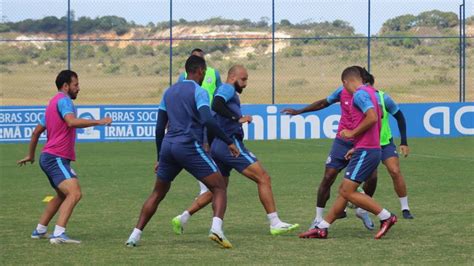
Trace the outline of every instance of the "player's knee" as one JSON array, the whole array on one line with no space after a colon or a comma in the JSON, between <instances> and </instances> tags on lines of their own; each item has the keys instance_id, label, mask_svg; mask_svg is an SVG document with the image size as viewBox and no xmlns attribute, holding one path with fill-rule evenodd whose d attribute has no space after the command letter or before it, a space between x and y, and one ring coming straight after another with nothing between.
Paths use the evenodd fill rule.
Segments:
<instances>
[{"instance_id":1,"label":"player's knee","mask_svg":"<svg viewBox=\"0 0 474 266\"><path fill-rule=\"evenodd\" d=\"M262 185L271 185L271 178L269 174L265 172L261 174L260 174L258 178L258 183Z\"/></svg>"},{"instance_id":2,"label":"player's knee","mask_svg":"<svg viewBox=\"0 0 474 266\"><path fill-rule=\"evenodd\" d=\"M389 173L392 176L390 177L396 178L400 178L401 176L401 172L399 167L396 167L388 169Z\"/></svg>"},{"instance_id":3,"label":"player's knee","mask_svg":"<svg viewBox=\"0 0 474 266\"><path fill-rule=\"evenodd\" d=\"M340 186L339 189L339 194L346 199L350 198L351 191L350 191L346 188L344 186Z\"/></svg>"},{"instance_id":4,"label":"player's knee","mask_svg":"<svg viewBox=\"0 0 474 266\"><path fill-rule=\"evenodd\" d=\"M80 201L82 197L82 194L80 190L76 191L73 191L69 193L68 197L70 197L72 199L76 202Z\"/></svg>"}]
</instances>

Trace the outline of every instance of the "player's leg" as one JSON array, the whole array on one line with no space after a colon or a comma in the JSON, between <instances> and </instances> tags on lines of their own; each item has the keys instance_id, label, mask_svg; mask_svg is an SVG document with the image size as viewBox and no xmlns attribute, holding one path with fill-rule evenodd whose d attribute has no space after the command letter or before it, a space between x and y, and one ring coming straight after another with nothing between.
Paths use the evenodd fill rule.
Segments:
<instances>
[{"instance_id":1,"label":"player's leg","mask_svg":"<svg viewBox=\"0 0 474 266\"><path fill-rule=\"evenodd\" d=\"M284 233L289 232L299 227L299 224L292 224L286 223L281 221L278 215L276 208L272 189L271 184L271 178L267 172L263 167L259 161L254 162L241 171L242 174L257 183L258 192L260 201L265 209L270 225L270 231L272 235L279 235ZM241 145L242 150L244 149L243 145ZM243 163L245 158L242 158ZM248 152L247 150L244 151Z\"/></svg>"},{"instance_id":2,"label":"player's leg","mask_svg":"<svg viewBox=\"0 0 474 266\"><path fill-rule=\"evenodd\" d=\"M59 214L54 231L53 235L50 239L50 242L54 244L69 243L80 243L80 241L71 239L66 235L66 228L69 218L70 218L75 207L82 197L82 194L78 179L76 178L70 178L65 180L58 185L58 189L65 195L65 199L60 205L59 210Z\"/></svg>"},{"instance_id":3,"label":"player's leg","mask_svg":"<svg viewBox=\"0 0 474 266\"><path fill-rule=\"evenodd\" d=\"M159 178L157 178L154 188L152 192L143 205L140 214L138 221L126 244L127 246L132 247L136 246L140 240L142 232L147 224L155 213L160 203L165 197L171 185L171 181L167 180L162 180Z\"/></svg>"},{"instance_id":4,"label":"player's leg","mask_svg":"<svg viewBox=\"0 0 474 266\"><path fill-rule=\"evenodd\" d=\"M177 162L172 153L173 148L171 143L163 141L160 153L160 157L157 170L154 189L143 205L140 214L136 227L133 230L126 243L127 247L135 247L141 239L142 232L149 221L155 213L160 203L165 197L170 188L172 182L182 169L182 166ZM180 151L178 146L176 150Z\"/></svg>"},{"instance_id":5,"label":"player's leg","mask_svg":"<svg viewBox=\"0 0 474 266\"><path fill-rule=\"evenodd\" d=\"M46 207L39 220L39 222L36 228L33 232L31 236L32 239L38 239L47 238L47 228L49 223L56 213L66 197L59 189L55 189L57 194L55 197L48 202Z\"/></svg>"},{"instance_id":6,"label":"player's leg","mask_svg":"<svg viewBox=\"0 0 474 266\"><path fill-rule=\"evenodd\" d=\"M339 189L339 196L334 206L322 222L320 222L315 229L306 232L300 235L300 237L307 238L327 238L327 229L335 220L338 214L348 201L366 210L371 212L379 217L381 221L381 228L374 238L378 239L381 238L390 228L396 222L397 218L385 209L382 208L377 202L367 195L357 191L358 186L369 177L377 167L380 161L381 155L380 150L374 149L359 149L355 151L347 168L344 179Z\"/></svg>"},{"instance_id":7,"label":"player's leg","mask_svg":"<svg viewBox=\"0 0 474 266\"><path fill-rule=\"evenodd\" d=\"M341 139L337 138L334 141L330 152L325 163L325 170L323 178L320 183L317 193L316 214L310 228L314 228L319 222L323 220L326 204L330 197L330 191L333 184L336 179L339 172L346 167L349 161L345 159L345 155L353 146L352 142L345 141ZM343 218L347 216L344 210L340 215L339 218Z\"/></svg>"},{"instance_id":8,"label":"player's leg","mask_svg":"<svg viewBox=\"0 0 474 266\"><path fill-rule=\"evenodd\" d=\"M325 170L324 175L321 181L317 191L317 192L316 215L311 226L312 227L316 226L319 222L323 220L326 204L330 197L331 188L335 181L339 172L337 168L326 167Z\"/></svg>"},{"instance_id":9,"label":"player's leg","mask_svg":"<svg viewBox=\"0 0 474 266\"><path fill-rule=\"evenodd\" d=\"M40 224L49 222L59 209L59 216L56 223L54 231L50 239L50 243L54 244L69 243L73 243L77 244L81 241L70 239L66 234L66 226L74 208L81 198L82 196L81 190L77 176L70 166L70 160L46 153L42 153L40 159L40 165L42 169L48 177L51 185L57 192L57 195L47 207L40 220Z\"/></svg>"},{"instance_id":10,"label":"player's leg","mask_svg":"<svg viewBox=\"0 0 474 266\"><path fill-rule=\"evenodd\" d=\"M224 178L221 174L216 164L209 154L204 151L202 145L196 142L192 145L183 147L183 152L179 154L175 154L176 158L186 170L194 176L198 180L205 184L207 188L211 191L212 195L213 218L209 236L210 239L213 240L225 248L231 248L232 246L230 242L225 238L223 230L223 220L227 204L227 191L226 182Z\"/></svg>"},{"instance_id":11,"label":"player's leg","mask_svg":"<svg viewBox=\"0 0 474 266\"><path fill-rule=\"evenodd\" d=\"M357 190L358 192L367 194L368 196L373 197L374 194L376 189L378 176L377 175L377 168L366 181L363 185L363 190L359 187ZM360 219L365 227L365 228L369 230L373 230L375 227L374 223L370 217L367 211L360 207L356 206L356 217ZM351 203L354 207L355 205Z\"/></svg>"},{"instance_id":12,"label":"player's leg","mask_svg":"<svg viewBox=\"0 0 474 266\"><path fill-rule=\"evenodd\" d=\"M224 178L219 171L201 179L202 182L208 187L212 194L212 198L213 216L212 223L209 235L209 238L225 248L232 248L232 244L230 242L225 236L223 230L223 220L225 212L227 205L227 189L226 183Z\"/></svg>"},{"instance_id":13,"label":"player's leg","mask_svg":"<svg viewBox=\"0 0 474 266\"><path fill-rule=\"evenodd\" d=\"M198 181L200 188L200 193L196 199L193 202L190 207L181 214L173 218L171 221L172 228L175 234L181 235L184 231L184 227L194 213L198 212L201 209L208 205L212 200L212 192L210 192L206 185L200 181ZM225 183L227 188L229 179L231 169L233 168L224 165L223 163L217 160L215 162L224 178Z\"/></svg>"},{"instance_id":14,"label":"player's leg","mask_svg":"<svg viewBox=\"0 0 474 266\"><path fill-rule=\"evenodd\" d=\"M383 163L386 167L392 179L395 191L399 198L400 203L402 212L405 219L411 219L415 218L411 214L408 202L407 190L405 181L400 169L399 161L398 157L391 157L383 161Z\"/></svg>"}]
</instances>

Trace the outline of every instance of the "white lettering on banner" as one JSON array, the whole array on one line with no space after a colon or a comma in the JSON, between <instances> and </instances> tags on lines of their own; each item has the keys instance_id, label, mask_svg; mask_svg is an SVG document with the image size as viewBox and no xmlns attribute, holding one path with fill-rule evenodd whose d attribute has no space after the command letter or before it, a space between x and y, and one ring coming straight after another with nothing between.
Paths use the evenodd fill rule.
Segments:
<instances>
[{"instance_id":1,"label":"white lettering on banner","mask_svg":"<svg viewBox=\"0 0 474 266\"><path fill-rule=\"evenodd\" d=\"M134 122L135 120L135 116L134 112L130 111L131 112L123 111L108 111L103 115L106 117L112 117L110 118L114 121L112 122Z\"/></svg>"},{"instance_id":2,"label":"white lettering on banner","mask_svg":"<svg viewBox=\"0 0 474 266\"><path fill-rule=\"evenodd\" d=\"M127 126L112 126L114 125L106 127L105 128L105 137L134 137L134 134L133 129L131 125Z\"/></svg>"},{"instance_id":3,"label":"white lettering on banner","mask_svg":"<svg viewBox=\"0 0 474 266\"><path fill-rule=\"evenodd\" d=\"M139 137L154 137L155 135L155 126L137 126L136 129L136 136Z\"/></svg>"},{"instance_id":4,"label":"white lettering on banner","mask_svg":"<svg viewBox=\"0 0 474 266\"><path fill-rule=\"evenodd\" d=\"M143 112L137 112L137 121L142 122L150 122L148 121L156 122L157 120L157 112L155 111L150 111L146 112L147 111Z\"/></svg>"},{"instance_id":5,"label":"white lettering on banner","mask_svg":"<svg viewBox=\"0 0 474 266\"><path fill-rule=\"evenodd\" d=\"M21 123L23 122L22 113L0 113L0 123Z\"/></svg>"},{"instance_id":6,"label":"white lettering on banner","mask_svg":"<svg viewBox=\"0 0 474 266\"><path fill-rule=\"evenodd\" d=\"M269 114L267 117L267 139L271 140L276 139L277 139L277 116L275 115L277 112L277 107L275 106L267 106L267 113ZM269 115L272 114L274 114L273 115Z\"/></svg>"},{"instance_id":7,"label":"white lettering on banner","mask_svg":"<svg viewBox=\"0 0 474 266\"><path fill-rule=\"evenodd\" d=\"M22 138L21 131L19 126L15 126L17 127L1 128L0 129L0 139L11 139Z\"/></svg>"},{"instance_id":8,"label":"white lettering on banner","mask_svg":"<svg viewBox=\"0 0 474 266\"><path fill-rule=\"evenodd\" d=\"M41 112L39 113L25 113L25 118L24 122L27 123L37 123L43 118L44 114L45 113Z\"/></svg>"},{"instance_id":9,"label":"white lettering on banner","mask_svg":"<svg viewBox=\"0 0 474 266\"><path fill-rule=\"evenodd\" d=\"M252 122L251 124L254 130L254 139L257 140L263 140L264 138L264 120L262 116L256 115L252 115ZM241 125L244 133L245 138L248 139L248 134L249 124L247 123Z\"/></svg>"},{"instance_id":10,"label":"white lettering on banner","mask_svg":"<svg viewBox=\"0 0 474 266\"><path fill-rule=\"evenodd\" d=\"M450 134L449 112L449 107L441 106L439 107L434 107L429 109L425 114L423 118L423 123L426 130L430 133L436 135L441 135L441 129L433 127L430 121L431 117L435 114L440 113L443 115L442 124L443 122L443 134L448 135Z\"/></svg>"},{"instance_id":11,"label":"white lettering on banner","mask_svg":"<svg viewBox=\"0 0 474 266\"><path fill-rule=\"evenodd\" d=\"M304 139L306 136L306 131L305 129L306 123L310 123L310 138L320 138L320 120L318 116L314 115L309 115L305 117L299 115L293 116L283 115L285 116L281 116L281 124L280 122L281 130L281 139L290 139L291 123L295 124L295 130L296 130L295 134L296 139Z\"/></svg>"},{"instance_id":12,"label":"white lettering on banner","mask_svg":"<svg viewBox=\"0 0 474 266\"><path fill-rule=\"evenodd\" d=\"M341 115L330 115L324 120L323 125L323 129L324 135L328 138L334 138L336 137L338 128L339 122Z\"/></svg>"},{"instance_id":13,"label":"white lettering on banner","mask_svg":"<svg viewBox=\"0 0 474 266\"><path fill-rule=\"evenodd\" d=\"M455 128L462 134L469 135L474 135L474 128L467 128L462 125L461 120L462 116L466 113L474 113L474 106L463 106L465 107L461 107L455 114L454 119Z\"/></svg>"}]
</instances>

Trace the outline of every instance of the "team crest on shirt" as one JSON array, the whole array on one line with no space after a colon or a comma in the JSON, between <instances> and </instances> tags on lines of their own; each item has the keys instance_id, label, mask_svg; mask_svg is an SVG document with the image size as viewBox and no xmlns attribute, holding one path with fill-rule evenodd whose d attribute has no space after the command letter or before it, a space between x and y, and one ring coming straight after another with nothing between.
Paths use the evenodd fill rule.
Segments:
<instances>
[{"instance_id":1,"label":"team crest on shirt","mask_svg":"<svg viewBox=\"0 0 474 266\"><path fill-rule=\"evenodd\" d=\"M332 159L330 155L327 157L326 164L327 164L331 163Z\"/></svg>"}]
</instances>

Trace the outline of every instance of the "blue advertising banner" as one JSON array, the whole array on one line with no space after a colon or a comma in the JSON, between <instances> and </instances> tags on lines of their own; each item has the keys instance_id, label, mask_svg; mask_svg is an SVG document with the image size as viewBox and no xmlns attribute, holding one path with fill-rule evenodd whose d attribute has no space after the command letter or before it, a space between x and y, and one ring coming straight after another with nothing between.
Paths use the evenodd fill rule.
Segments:
<instances>
[{"instance_id":1,"label":"blue advertising banner","mask_svg":"<svg viewBox=\"0 0 474 266\"><path fill-rule=\"evenodd\" d=\"M300 108L305 105L242 105L242 113L253 116L253 123L244 125L245 138L250 140L324 138L335 138L340 114L339 104L335 104L323 110L296 116L285 115L280 113L285 107ZM107 116L112 118L113 122L111 126L103 127L93 127L77 130L77 138L79 142L102 141L121 141L154 140L157 115L157 105L121 105L119 106L76 106L77 117L88 119L99 119ZM408 137L449 137L474 136L474 102L469 103L439 103L401 104L400 107L407 120L407 130ZM5 106L0 108L0 143L28 142L34 129L44 114L44 106ZM396 138L399 134L396 122L392 117L390 121L393 134ZM45 139L46 135L42 134L41 140Z\"/></svg>"}]
</instances>

